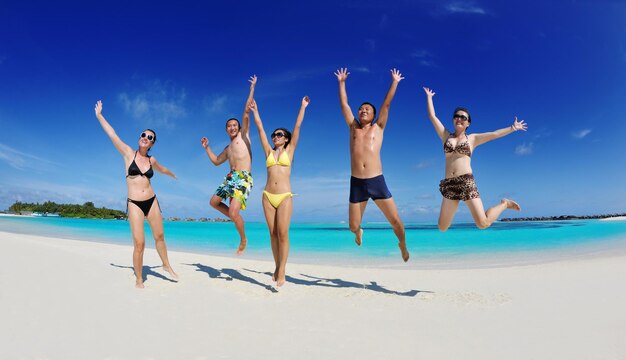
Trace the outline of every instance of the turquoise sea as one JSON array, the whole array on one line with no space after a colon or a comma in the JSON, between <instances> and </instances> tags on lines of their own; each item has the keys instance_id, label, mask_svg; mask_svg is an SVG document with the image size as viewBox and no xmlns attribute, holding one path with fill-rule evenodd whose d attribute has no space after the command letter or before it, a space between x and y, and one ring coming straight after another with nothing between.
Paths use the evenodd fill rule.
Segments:
<instances>
[{"instance_id":1,"label":"turquoise sea","mask_svg":"<svg viewBox=\"0 0 626 360\"><path fill-rule=\"evenodd\" d=\"M405 224L407 242L411 257L408 266L402 263L394 234L387 224L364 224L364 243L360 248L355 245L353 236L344 223L292 224L290 232L290 261L305 263L315 263L352 266L410 267L415 268L473 266L483 267L522 264L601 254L626 252L626 221L574 220L570 221L522 222L497 222L489 229L479 230L472 224L457 224L445 233L439 232L435 224L413 223ZM118 244L132 245L129 224L122 220L106 220L33 217L8 217L0 216L0 231ZM164 224L167 246L171 250L232 257L239 242L233 223L171 222L167 220ZM244 258L272 260L266 223L247 223L246 228L249 242ZM146 222L146 245L152 249L154 244Z\"/></svg>"}]
</instances>

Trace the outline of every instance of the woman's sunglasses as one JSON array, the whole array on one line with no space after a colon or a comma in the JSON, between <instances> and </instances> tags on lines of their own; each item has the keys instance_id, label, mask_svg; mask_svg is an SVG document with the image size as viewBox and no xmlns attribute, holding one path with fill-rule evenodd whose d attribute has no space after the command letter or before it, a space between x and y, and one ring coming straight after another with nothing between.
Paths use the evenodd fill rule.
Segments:
<instances>
[{"instance_id":1,"label":"woman's sunglasses","mask_svg":"<svg viewBox=\"0 0 626 360\"><path fill-rule=\"evenodd\" d=\"M148 140L154 143L154 136L149 134L146 134L144 131L141 135L141 138L143 138L147 137Z\"/></svg>"},{"instance_id":2,"label":"woman's sunglasses","mask_svg":"<svg viewBox=\"0 0 626 360\"><path fill-rule=\"evenodd\" d=\"M468 119L468 117L464 115L460 114L454 114L453 119L458 119L456 118L463 120L463 121L467 121Z\"/></svg>"},{"instance_id":3,"label":"woman's sunglasses","mask_svg":"<svg viewBox=\"0 0 626 360\"><path fill-rule=\"evenodd\" d=\"M283 133L275 133L271 134L271 136L272 140L273 138L278 137L280 138L285 136L285 134Z\"/></svg>"}]
</instances>

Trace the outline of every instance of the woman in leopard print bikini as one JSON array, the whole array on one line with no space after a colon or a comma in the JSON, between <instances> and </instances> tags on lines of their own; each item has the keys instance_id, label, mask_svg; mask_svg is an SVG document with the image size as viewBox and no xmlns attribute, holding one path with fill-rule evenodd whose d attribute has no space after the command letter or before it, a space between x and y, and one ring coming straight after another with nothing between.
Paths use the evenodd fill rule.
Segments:
<instances>
[{"instance_id":1,"label":"woman in leopard print bikini","mask_svg":"<svg viewBox=\"0 0 626 360\"><path fill-rule=\"evenodd\" d=\"M424 87L427 99L427 104L429 117L438 135L443 143L446 162L445 169L445 179L440 182L440 191L443 196L438 223L439 230L445 231L449 228L461 200L467 205L478 228L484 229L490 226L500 215L506 209L520 210L520 206L514 201L505 198L498 204L485 211L472 174L471 163L471 153L477 146L520 130L527 131L527 126L523 120L518 121L516 116L513 125L492 132L466 135L466 131L471 123L471 117L467 109L460 107L455 109L453 117L454 132L450 133L436 116L432 98L436 94L431 89Z\"/></svg>"}]
</instances>

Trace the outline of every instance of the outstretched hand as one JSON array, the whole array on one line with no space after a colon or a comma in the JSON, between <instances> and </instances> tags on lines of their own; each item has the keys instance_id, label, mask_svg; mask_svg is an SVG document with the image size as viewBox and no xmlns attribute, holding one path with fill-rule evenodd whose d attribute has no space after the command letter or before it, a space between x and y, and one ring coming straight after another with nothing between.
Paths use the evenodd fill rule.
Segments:
<instances>
[{"instance_id":1,"label":"outstretched hand","mask_svg":"<svg viewBox=\"0 0 626 360\"><path fill-rule=\"evenodd\" d=\"M339 82L343 82L346 81L347 77L351 73L347 72L347 68L341 68L334 73L336 76Z\"/></svg>"},{"instance_id":2,"label":"outstretched hand","mask_svg":"<svg viewBox=\"0 0 626 360\"><path fill-rule=\"evenodd\" d=\"M302 100L302 106L306 108L309 104L310 102L310 98L308 96L304 96Z\"/></svg>"},{"instance_id":3,"label":"outstretched hand","mask_svg":"<svg viewBox=\"0 0 626 360\"><path fill-rule=\"evenodd\" d=\"M206 149L208 146L209 142L208 138L204 137L201 138L201 143L202 147Z\"/></svg>"},{"instance_id":4,"label":"outstretched hand","mask_svg":"<svg viewBox=\"0 0 626 360\"><path fill-rule=\"evenodd\" d=\"M395 68L391 70L390 70L392 75L393 81L398 82L399 82L404 79L404 78L400 72Z\"/></svg>"},{"instance_id":5,"label":"outstretched hand","mask_svg":"<svg viewBox=\"0 0 626 360\"><path fill-rule=\"evenodd\" d=\"M254 111L258 110L256 102L253 98L248 104L248 109L254 112Z\"/></svg>"},{"instance_id":6,"label":"outstretched hand","mask_svg":"<svg viewBox=\"0 0 626 360\"><path fill-rule=\"evenodd\" d=\"M517 117L516 116L513 124L512 127L513 128L515 132L516 131L520 130L527 131L527 124L522 120L518 121Z\"/></svg>"},{"instance_id":7,"label":"outstretched hand","mask_svg":"<svg viewBox=\"0 0 626 360\"><path fill-rule=\"evenodd\" d=\"M251 83L251 88L255 86L257 82L257 77L256 75L252 75L248 81Z\"/></svg>"},{"instance_id":8,"label":"outstretched hand","mask_svg":"<svg viewBox=\"0 0 626 360\"><path fill-rule=\"evenodd\" d=\"M96 117L101 115L103 106L102 105L102 101L100 100L99 99L96 103L96 104L94 109Z\"/></svg>"},{"instance_id":9,"label":"outstretched hand","mask_svg":"<svg viewBox=\"0 0 626 360\"><path fill-rule=\"evenodd\" d=\"M436 93L432 90L430 88L424 87L423 86L424 91L428 97L432 97L435 96Z\"/></svg>"}]
</instances>

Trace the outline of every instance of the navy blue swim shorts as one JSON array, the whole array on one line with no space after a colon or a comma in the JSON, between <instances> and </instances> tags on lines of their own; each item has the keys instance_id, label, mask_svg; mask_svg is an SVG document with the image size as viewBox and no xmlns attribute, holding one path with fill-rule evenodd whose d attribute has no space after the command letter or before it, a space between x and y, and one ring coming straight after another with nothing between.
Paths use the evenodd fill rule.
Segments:
<instances>
[{"instance_id":1,"label":"navy blue swim shorts","mask_svg":"<svg viewBox=\"0 0 626 360\"><path fill-rule=\"evenodd\" d=\"M352 203L358 203L366 201L370 198L374 200L391 198L392 196L387 186L383 174L372 178L362 179L351 176L350 183L350 194L349 201Z\"/></svg>"}]
</instances>

